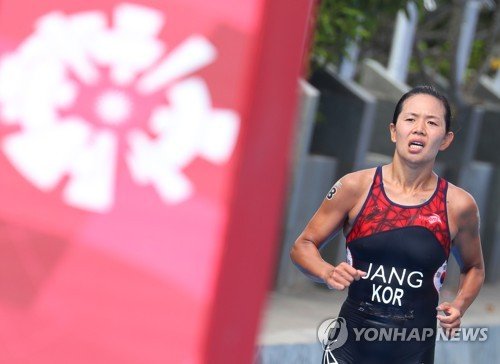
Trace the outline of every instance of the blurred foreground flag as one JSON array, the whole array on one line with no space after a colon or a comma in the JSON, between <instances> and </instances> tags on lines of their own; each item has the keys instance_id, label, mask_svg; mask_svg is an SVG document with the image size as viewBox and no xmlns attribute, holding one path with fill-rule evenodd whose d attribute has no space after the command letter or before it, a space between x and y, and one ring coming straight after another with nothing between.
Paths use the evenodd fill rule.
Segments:
<instances>
[{"instance_id":1,"label":"blurred foreground flag","mask_svg":"<svg viewBox=\"0 0 500 364\"><path fill-rule=\"evenodd\" d=\"M301 73L313 0L296 1L294 5L281 0L65 1L4 0L0 2L0 323L0 363L109 363L251 363L260 312L271 278L286 181L297 81Z\"/></svg>"}]
</instances>

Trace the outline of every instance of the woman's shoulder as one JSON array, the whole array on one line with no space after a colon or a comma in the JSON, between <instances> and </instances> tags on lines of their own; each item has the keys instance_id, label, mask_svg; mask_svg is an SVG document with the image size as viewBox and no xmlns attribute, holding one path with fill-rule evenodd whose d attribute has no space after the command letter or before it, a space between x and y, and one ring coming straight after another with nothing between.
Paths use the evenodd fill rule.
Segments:
<instances>
[{"instance_id":1,"label":"woman's shoulder","mask_svg":"<svg viewBox=\"0 0 500 364\"><path fill-rule=\"evenodd\" d=\"M340 181L345 189L351 192L358 192L363 193L364 190L372 184L376 171L376 167L372 168L364 169L349 173L343 176Z\"/></svg>"},{"instance_id":2,"label":"woman's shoulder","mask_svg":"<svg viewBox=\"0 0 500 364\"><path fill-rule=\"evenodd\" d=\"M461 204L467 205L470 204L475 204L475 200L474 198L469 192L462 188L457 186L450 182L448 182L448 198L454 202Z\"/></svg>"},{"instance_id":3,"label":"woman's shoulder","mask_svg":"<svg viewBox=\"0 0 500 364\"><path fill-rule=\"evenodd\" d=\"M447 204L452 213L456 215L457 217L465 214L466 215L472 213L477 213L478 211L477 203L472 195L464 189L455 185L452 183L448 182Z\"/></svg>"}]
</instances>

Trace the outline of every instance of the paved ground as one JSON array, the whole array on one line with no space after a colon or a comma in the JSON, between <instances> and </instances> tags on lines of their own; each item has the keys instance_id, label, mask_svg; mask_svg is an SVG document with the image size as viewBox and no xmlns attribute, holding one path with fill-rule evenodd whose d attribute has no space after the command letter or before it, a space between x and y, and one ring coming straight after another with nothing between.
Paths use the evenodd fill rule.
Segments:
<instances>
[{"instance_id":1,"label":"paved ground","mask_svg":"<svg viewBox=\"0 0 500 364\"><path fill-rule=\"evenodd\" d=\"M337 316L341 305L346 296L346 292L332 291L311 284L299 290L291 290L287 292L275 292L270 294L267 308L263 316L260 336L258 341L259 345L296 344L316 342L316 329L322 321ZM462 321L464 326L500 326L500 285L485 284L482 289L479 296L466 313ZM440 302L454 298L453 291L443 287Z\"/></svg>"}]
</instances>

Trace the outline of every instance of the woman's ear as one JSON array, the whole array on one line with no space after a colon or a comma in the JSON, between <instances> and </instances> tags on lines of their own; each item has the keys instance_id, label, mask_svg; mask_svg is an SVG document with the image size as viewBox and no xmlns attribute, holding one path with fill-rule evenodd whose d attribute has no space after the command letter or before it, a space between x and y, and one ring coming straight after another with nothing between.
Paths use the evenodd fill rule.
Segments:
<instances>
[{"instance_id":1,"label":"woman's ear","mask_svg":"<svg viewBox=\"0 0 500 364\"><path fill-rule=\"evenodd\" d=\"M454 133L450 131L448 132L447 132L443 140L439 149L440 151L444 151L445 150L449 147L452 142L454 138Z\"/></svg>"},{"instance_id":2,"label":"woman's ear","mask_svg":"<svg viewBox=\"0 0 500 364\"><path fill-rule=\"evenodd\" d=\"M394 143L396 142L396 126L395 124L391 122L389 125L391 141Z\"/></svg>"}]
</instances>

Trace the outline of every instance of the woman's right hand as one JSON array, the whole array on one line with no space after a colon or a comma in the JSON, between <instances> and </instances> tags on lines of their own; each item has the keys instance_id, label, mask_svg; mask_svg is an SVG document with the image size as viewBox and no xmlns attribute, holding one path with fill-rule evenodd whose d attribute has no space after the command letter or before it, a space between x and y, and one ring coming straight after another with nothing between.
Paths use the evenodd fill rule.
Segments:
<instances>
[{"instance_id":1,"label":"woman's right hand","mask_svg":"<svg viewBox=\"0 0 500 364\"><path fill-rule=\"evenodd\" d=\"M324 281L330 289L343 290L350 285L353 281L358 280L362 277L366 275L366 272L356 269L347 263L343 262L336 266L332 268L327 271L323 278Z\"/></svg>"}]
</instances>

